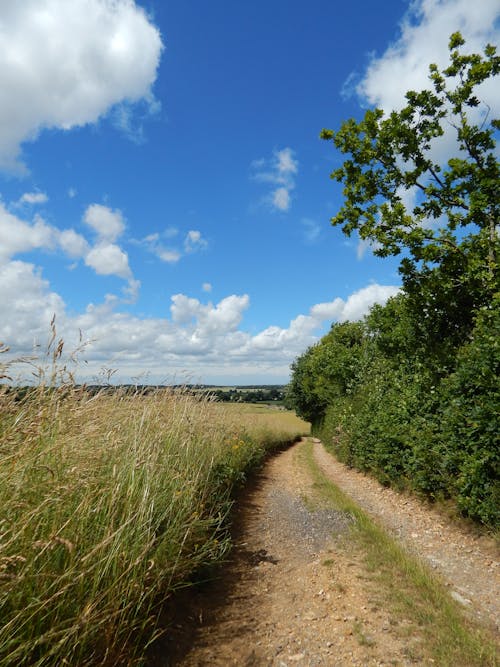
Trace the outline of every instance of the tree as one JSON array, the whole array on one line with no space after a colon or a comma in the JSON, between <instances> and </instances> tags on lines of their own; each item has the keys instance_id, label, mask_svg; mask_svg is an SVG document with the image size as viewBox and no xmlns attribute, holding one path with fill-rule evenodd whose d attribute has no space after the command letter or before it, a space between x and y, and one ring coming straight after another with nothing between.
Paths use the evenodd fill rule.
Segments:
<instances>
[{"instance_id":1,"label":"tree","mask_svg":"<svg viewBox=\"0 0 500 667\"><path fill-rule=\"evenodd\" d=\"M403 279L422 267L439 266L448 255L457 255L466 271L479 278L485 291L491 296L497 289L499 240L498 231L500 204L500 170L495 154L495 131L500 129L500 121L489 117L489 108L482 109L477 93L478 86L500 72L500 60L493 46L487 44L483 55L461 53L465 43L460 33L454 33L449 41L450 65L440 73L436 65L429 66L432 89L406 93L407 105L399 111L392 111L387 117L381 109L368 110L360 123L353 119L345 121L338 132L324 129L320 134L323 139L332 141L337 149L349 156L340 168L332 172L331 177L344 184L344 203L332 221L332 225L341 225L347 236L356 230L362 238L372 241L375 254L382 256L396 255L405 250L408 254L401 263ZM455 132L457 149L446 165L440 164L432 155L433 144L450 128ZM470 246L465 248L463 241L467 234L475 236L474 257L469 257ZM414 204L404 204L413 198Z\"/></svg>"},{"instance_id":2,"label":"tree","mask_svg":"<svg viewBox=\"0 0 500 667\"><path fill-rule=\"evenodd\" d=\"M348 235L354 232L373 243L375 255L384 256L403 254L400 266L404 290L383 306L374 306L363 322L334 325L328 334L294 363L290 392L297 410L307 418L324 441L332 444L340 459L374 473L383 482L411 488L432 498L453 497L462 512L493 527L500 522L498 507L500 495L498 437L500 350L500 291L498 283L500 184L500 171L495 151L495 134L500 124L479 101L480 85L499 74L500 61L493 46L486 46L483 55L463 53L464 39L456 32L450 39L450 65L441 72L434 64L430 69L431 90L406 93L406 106L385 116L381 109L368 110L361 121L347 120L337 132L323 129L322 138L330 140L347 158L331 177L344 184L344 203L332 221ZM446 161L436 157L435 141L451 142L453 156Z\"/></svg>"},{"instance_id":3,"label":"tree","mask_svg":"<svg viewBox=\"0 0 500 667\"><path fill-rule=\"evenodd\" d=\"M354 390L359 379L366 350L365 326L359 322L334 323L329 332L315 345L311 347L292 364L292 379L288 389L288 401L295 409L298 415L315 425L321 423L327 408L331 403L351 394Z\"/></svg>"}]
</instances>

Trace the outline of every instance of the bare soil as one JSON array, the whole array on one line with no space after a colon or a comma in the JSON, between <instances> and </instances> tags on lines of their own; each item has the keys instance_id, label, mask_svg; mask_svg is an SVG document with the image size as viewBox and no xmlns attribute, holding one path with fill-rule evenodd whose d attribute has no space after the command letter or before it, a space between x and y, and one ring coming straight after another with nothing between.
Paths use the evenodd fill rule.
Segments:
<instances>
[{"instance_id":1,"label":"bare soil","mask_svg":"<svg viewBox=\"0 0 500 667\"><path fill-rule=\"evenodd\" d=\"M299 456L300 443L269 461L241 502L235 519L234 548L219 578L187 593L185 608L178 610L182 620L156 650L152 664L159 667L250 666L289 667L293 666L396 665L433 664L426 654L420 629L406 619L388 612L358 549L349 549L350 516L332 509L317 508L311 501L315 494L311 477ZM315 456L324 473L399 539L441 573L455 598L484 624L499 627L499 565L494 542L485 537L479 537L445 519L425 504L382 487L374 480L339 463L315 440Z\"/></svg>"}]
</instances>

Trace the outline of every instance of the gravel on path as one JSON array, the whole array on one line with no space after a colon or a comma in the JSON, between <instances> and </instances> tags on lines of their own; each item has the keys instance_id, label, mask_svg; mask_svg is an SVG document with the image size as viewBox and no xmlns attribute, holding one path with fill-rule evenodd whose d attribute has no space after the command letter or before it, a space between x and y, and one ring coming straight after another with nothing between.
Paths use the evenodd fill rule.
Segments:
<instances>
[{"instance_id":1,"label":"gravel on path","mask_svg":"<svg viewBox=\"0 0 500 667\"><path fill-rule=\"evenodd\" d=\"M238 505L235 519L234 548L219 578L187 592L188 603L181 622L166 636L150 667L222 667L233 666L300 667L385 666L428 665L423 634L411 621L388 611L372 577L368 575L360 549L349 548L350 515L333 509L324 509L310 502L315 496L314 483L300 456L303 441L270 460ZM481 618L491 621L495 613L494 587L498 571L490 543L462 532L420 503L382 487L375 481L338 463L317 440L314 445L316 459L324 473L413 550L427 558L450 582L451 589Z\"/></svg>"},{"instance_id":2,"label":"gravel on path","mask_svg":"<svg viewBox=\"0 0 500 667\"><path fill-rule=\"evenodd\" d=\"M473 532L443 516L438 510L416 498L383 486L374 479L341 463L328 453L318 439L314 439L314 450L315 458L322 471L343 491L353 499L372 517L376 519L394 536L404 543L409 550L416 554L442 575L454 598L471 612L479 621L492 627L498 631L500 623L500 565L497 546L493 539Z\"/></svg>"}]
</instances>

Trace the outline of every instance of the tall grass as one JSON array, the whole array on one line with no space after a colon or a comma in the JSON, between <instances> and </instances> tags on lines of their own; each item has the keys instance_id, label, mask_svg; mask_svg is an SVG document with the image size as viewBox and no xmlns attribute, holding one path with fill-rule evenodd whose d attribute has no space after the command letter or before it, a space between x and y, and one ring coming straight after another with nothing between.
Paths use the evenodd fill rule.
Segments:
<instances>
[{"instance_id":1,"label":"tall grass","mask_svg":"<svg viewBox=\"0 0 500 667\"><path fill-rule=\"evenodd\" d=\"M293 436L282 431L261 440L240 425L236 415L229 416L207 397L197 397L184 390L161 389L152 394L101 391L96 396L77 386L53 365L37 374L38 385L23 393L0 385L0 665L52 665L131 664L140 658L148 641L154 639L157 616L163 601L199 567L219 559L229 547L224 525L234 484L274 446Z\"/></svg>"}]
</instances>

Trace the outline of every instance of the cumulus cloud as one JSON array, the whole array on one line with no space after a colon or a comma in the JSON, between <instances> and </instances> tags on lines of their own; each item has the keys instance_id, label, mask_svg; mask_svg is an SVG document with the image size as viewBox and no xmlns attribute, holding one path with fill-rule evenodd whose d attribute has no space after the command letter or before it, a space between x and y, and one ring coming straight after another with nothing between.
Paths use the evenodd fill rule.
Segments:
<instances>
[{"instance_id":1,"label":"cumulus cloud","mask_svg":"<svg viewBox=\"0 0 500 667\"><path fill-rule=\"evenodd\" d=\"M127 279L131 277L131 273L128 261L128 254L115 244L103 242L93 247L87 254L85 258L85 264L93 269L99 275L115 275Z\"/></svg>"},{"instance_id":2,"label":"cumulus cloud","mask_svg":"<svg viewBox=\"0 0 500 667\"><path fill-rule=\"evenodd\" d=\"M170 308L173 321L177 323L184 324L195 320L203 311L203 307L199 300L194 298L190 298L182 294L177 294L172 297L172 304Z\"/></svg>"},{"instance_id":3,"label":"cumulus cloud","mask_svg":"<svg viewBox=\"0 0 500 667\"><path fill-rule=\"evenodd\" d=\"M106 206L98 204L91 204L86 210L83 217L85 223L91 227L95 231L99 238L107 241L112 242L122 235L125 228L123 217L119 210L113 210Z\"/></svg>"},{"instance_id":4,"label":"cumulus cloud","mask_svg":"<svg viewBox=\"0 0 500 667\"><path fill-rule=\"evenodd\" d=\"M60 232L59 235L59 244L64 253L73 258L80 258L85 256L89 251L89 245L85 238L72 229L68 229Z\"/></svg>"},{"instance_id":5,"label":"cumulus cloud","mask_svg":"<svg viewBox=\"0 0 500 667\"><path fill-rule=\"evenodd\" d=\"M497 0L483 0L479 3L472 3L468 0L418 0L412 3L401 24L399 37L385 52L381 57L373 56L363 80L358 84L357 91L371 104L376 105L387 111L400 108L405 104L404 94L408 90L420 90L430 86L428 78L430 64L435 63L441 68L448 63L448 38L454 31L460 31L465 38L468 52L482 52L486 43L498 43L500 35L498 21L500 10ZM498 106L500 95L497 86L490 83L483 91L487 98L484 102Z\"/></svg>"},{"instance_id":6,"label":"cumulus cloud","mask_svg":"<svg viewBox=\"0 0 500 667\"><path fill-rule=\"evenodd\" d=\"M182 294L177 294L172 297L171 313L173 321L180 324L196 321L198 325L198 334L216 334L220 331L228 333L235 330L241 321L244 311L249 305L249 295L238 296L232 295L223 299L214 307L211 303L204 305L197 299L188 297Z\"/></svg>"},{"instance_id":7,"label":"cumulus cloud","mask_svg":"<svg viewBox=\"0 0 500 667\"><path fill-rule=\"evenodd\" d=\"M92 341L85 352L86 365L79 370L87 379L96 375L103 366L120 369L116 378L125 381L145 371L153 382L170 381L183 377L192 381L215 381L218 377L236 381L286 381L290 364L296 356L318 340L324 326L334 321L354 320L362 317L373 303L383 303L399 289L394 286L369 285L344 299L339 298L312 306L307 314L299 314L290 321L288 327L270 326L254 335L246 331L243 324L244 314L250 306L249 296L232 294L215 303L206 303L184 294L176 294L171 297L170 317L139 317L121 309L122 300L108 294L103 303L91 304L80 314L69 314L62 298L51 290L49 284L32 264L13 260L0 267L0 281L3 291L0 307L0 339L11 345L13 355L30 354L34 343L47 341L51 316L57 314L58 334L64 338L69 350L77 345L80 329L86 340ZM127 288L132 299L136 296L139 283L130 277ZM121 271L126 264L117 252L115 271Z\"/></svg>"},{"instance_id":8,"label":"cumulus cloud","mask_svg":"<svg viewBox=\"0 0 500 667\"><path fill-rule=\"evenodd\" d=\"M344 308L345 304L344 300L338 297L333 300L334 301L315 304L310 310L310 314L313 319L321 321L326 320L334 321L340 318Z\"/></svg>"},{"instance_id":9,"label":"cumulus cloud","mask_svg":"<svg viewBox=\"0 0 500 667\"><path fill-rule=\"evenodd\" d=\"M217 333L221 330L228 332L234 332L242 320L243 312L248 308L250 301L248 295L231 295L223 299L214 307L209 306L198 318L200 323L201 331L211 334Z\"/></svg>"},{"instance_id":10,"label":"cumulus cloud","mask_svg":"<svg viewBox=\"0 0 500 667\"><path fill-rule=\"evenodd\" d=\"M359 290L348 297L346 301L342 303L342 307L335 319L340 322L348 321L355 321L360 319L366 315L374 304L383 304L391 297L396 295L401 289L395 286L385 286L377 284L373 284Z\"/></svg>"},{"instance_id":11,"label":"cumulus cloud","mask_svg":"<svg viewBox=\"0 0 500 667\"><path fill-rule=\"evenodd\" d=\"M0 201L0 263L6 263L16 255L37 250L59 250L72 259L84 259L85 264L99 275L115 275L129 281L129 292L133 279L128 259L128 254L113 241L122 231L124 227L120 213L99 205L89 206L83 219L93 228L97 235L97 241L93 246L80 234L73 229L60 229L45 222L39 215L35 215L32 222L26 221L8 211Z\"/></svg>"},{"instance_id":12,"label":"cumulus cloud","mask_svg":"<svg viewBox=\"0 0 500 667\"><path fill-rule=\"evenodd\" d=\"M94 246L86 250L84 256L85 264L91 268L99 275L114 275L130 281L127 291L128 298L137 293L138 283L133 278L129 264L128 253L115 243L125 230L125 223L121 211L99 204L91 204L85 211L83 220L97 234L97 241ZM67 242L72 243L71 249L76 250L79 239L68 237Z\"/></svg>"},{"instance_id":13,"label":"cumulus cloud","mask_svg":"<svg viewBox=\"0 0 500 667\"><path fill-rule=\"evenodd\" d=\"M471 3L467 0L415 0L401 23L399 38L380 56L373 56L364 76L356 88L357 92L366 103L380 107L387 113L394 109L400 109L406 104L405 91L433 88L429 79L429 65L434 62L441 69L449 63L448 43L450 34L458 30L466 40L466 48L469 53L477 52L482 53L487 43L497 44L500 40L500 8L497 0L484 0L480 3ZM478 107L468 109L470 122L482 123L487 113L492 119L500 114L500 89L496 81L489 79L478 87L477 95L481 102ZM444 123L444 135L433 140L429 154L435 161L444 164L456 151L456 133L451 123Z\"/></svg>"},{"instance_id":14,"label":"cumulus cloud","mask_svg":"<svg viewBox=\"0 0 500 667\"><path fill-rule=\"evenodd\" d=\"M41 217L35 216L34 222L31 224L10 213L0 201L0 261L5 260L17 254L31 251L35 249L49 249L55 247L57 234L56 230L45 222Z\"/></svg>"},{"instance_id":15,"label":"cumulus cloud","mask_svg":"<svg viewBox=\"0 0 500 667\"><path fill-rule=\"evenodd\" d=\"M317 340L325 323L361 318L373 303L381 303L397 292L398 287L370 285L344 299L339 298L312 306L307 314L297 314L286 327L270 326L255 334L244 330L244 316L251 303L248 295L231 294L215 303L203 301L181 293L172 295L168 318L139 317L123 310L123 304L136 300L140 284L130 269L127 253L113 240L122 230L122 218L110 209L88 208L94 215L86 215L98 238L93 245L73 229L58 230L36 215L31 223L13 215L0 202L0 283L3 289L0 304L0 339L10 345L14 356L30 354L35 344L47 342L52 315L57 314L58 335L64 338L69 350L77 346L80 329L89 343L86 354L86 378L92 377L103 366L119 368L123 382L143 372L149 373L153 381L163 381L185 372L199 382L201 373L207 382L222 377L252 381L268 378L277 381L286 381L289 365L296 356ZM80 314L69 313L63 298L53 291L41 271L32 264L14 257L34 250L62 251L66 256L80 259L100 276L117 275L126 281L122 296L106 295L103 303L91 304ZM191 234L190 241L196 243L203 239L201 235ZM203 291L210 292L211 283L204 283Z\"/></svg>"},{"instance_id":16,"label":"cumulus cloud","mask_svg":"<svg viewBox=\"0 0 500 667\"><path fill-rule=\"evenodd\" d=\"M7 342L20 354L29 354L33 352L33 346L38 342L47 340L50 322L54 313L58 313L64 324L65 310L65 304L62 298L51 290L48 281L42 278L41 273L33 264L17 260L13 260L5 264L0 264L0 283L2 287L2 297L0 301L0 340Z\"/></svg>"},{"instance_id":17,"label":"cumulus cloud","mask_svg":"<svg viewBox=\"0 0 500 667\"><path fill-rule=\"evenodd\" d=\"M273 350L283 353L291 359L317 340L315 333L325 321L334 322L356 321L363 318L374 304L382 304L399 292L398 286L385 286L373 284L357 291L344 300L338 297L329 302L317 304L311 307L308 315L300 315L291 321L288 328L282 328L275 326L269 327L254 337L250 343L250 347L261 352Z\"/></svg>"},{"instance_id":18,"label":"cumulus cloud","mask_svg":"<svg viewBox=\"0 0 500 667\"><path fill-rule=\"evenodd\" d=\"M295 186L295 177L298 172L298 162L294 156L294 152L291 148L287 147L283 149L274 151L273 155L271 159L258 159L253 161L251 165L251 170L252 178L257 181L272 184L273 188L269 194L265 197L265 202L275 209L284 212L289 210L291 203L291 193Z\"/></svg>"},{"instance_id":19,"label":"cumulus cloud","mask_svg":"<svg viewBox=\"0 0 500 667\"><path fill-rule=\"evenodd\" d=\"M159 31L151 22L143 9L132 0L28 0L3 0L2 5L2 30L0 34L0 168L20 171L23 167L19 159L20 147L24 141L33 140L42 129L53 128L65 130L95 122L117 104L131 105L141 100L148 105L157 106L152 91L163 46Z\"/></svg>"}]
</instances>

